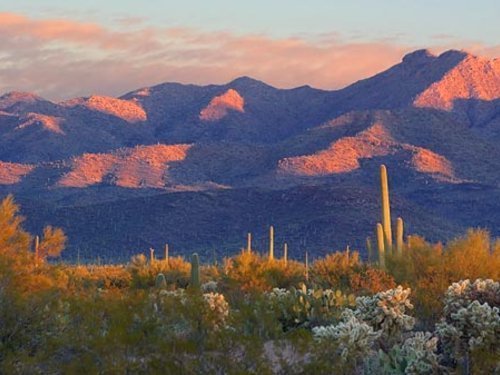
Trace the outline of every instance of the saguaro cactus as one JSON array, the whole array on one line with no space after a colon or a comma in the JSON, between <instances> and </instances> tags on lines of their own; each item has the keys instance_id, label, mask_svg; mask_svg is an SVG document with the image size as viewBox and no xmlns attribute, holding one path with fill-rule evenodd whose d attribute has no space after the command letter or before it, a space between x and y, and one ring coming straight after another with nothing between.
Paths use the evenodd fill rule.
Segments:
<instances>
[{"instance_id":1,"label":"saguaro cactus","mask_svg":"<svg viewBox=\"0 0 500 375\"><path fill-rule=\"evenodd\" d=\"M152 248L150 248L150 263L153 264L155 260L154 253L154 249Z\"/></svg>"},{"instance_id":2,"label":"saguaro cactus","mask_svg":"<svg viewBox=\"0 0 500 375\"><path fill-rule=\"evenodd\" d=\"M392 239L391 216L390 209L389 190L387 170L385 165L380 165L380 183L381 189L382 211L382 221L384 237L385 245L385 250L392 251Z\"/></svg>"},{"instance_id":3,"label":"saguaro cactus","mask_svg":"<svg viewBox=\"0 0 500 375\"><path fill-rule=\"evenodd\" d=\"M378 254L379 264L382 269L385 269L385 244L383 227L381 223L377 223L377 231L376 229L377 242Z\"/></svg>"},{"instance_id":4,"label":"saguaro cactus","mask_svg":"<svg viewBox=\"0 0 500 375\"><path fill-rule=\"evenodd\" d=\"M252 233L249 232L247 235L247 252L250 253L251 253L252 249Z\"/></svg>"},{"instance_id":5,"label":"saguaro cactus","mask_svg":"<svg viewBox=\"0 0 500 375\"><path fill-rule=\"evenodd\" d=\"M165 250L164 258L166 259L164 259L167 266L168 266L169 262L169 247L168 242L166 245L165 243L165 247L164 252Z\"/></svg>"},{"instance_id":6,"label":"saguaro cactus","mask_svg":"<svg viewBox=\"0 0 500 375\"><path fill-rule=\"evenodd\" d=\"M199 267L200 263L199 261L199 257L197 253L193 253L191 257L191 278L190 287L194 289L199 289L200 287L200 272Z\"/></svg>"},{"instance_id":7,"label":"saguaro cactus","mask_svg":"<svg viewBox=\"0 0 500 375\"><path fill-rule=\"evenodd\" d=\"M288 253L288 246L286 242L284 243L283 254L283 258L285 266L287 265Z\"/></svg>"},{"instance_id":8,"label":"saguaro cactus","mask_svg":"<svg viewBox=\"0 0 500 375\"><path fill-rule=\"evenodd\" d=\"M269 229L269 260L274 260L274 227L271 225Z\"/></svg>"},{"instance_id":9,"label":"saguaro cactus","mask_svg":"<svg viewBox=\"0 0 500 375\"><path fill-rule=\"evenodd\" d=\"M308 253L306 250L305 255L305 278L307 282L309 279L309 266Z\"/></svg>"},{"instance_id":10,"label":"saguaro cactus","mask_svg":"<svg viewBox=\"0 0 500 375\"><path fill-rule=\"evenodd\" d=\"M34 245L35 261L35 265L38 265L40 256L39 252L39 248L40 240L38 234L36 237L35 235Z\"/></svg>"},{"instance_id":11,"label":"saguaro cactus","mask_svg":"<svg viewBox=\"0 0 500 375\"><path fill-rule=\"evenodd\" d=\"M368 259L368 263L372 263L371 262L373 258L373 251L371 239L372 238L368 237L366 239L366 246Z\"/></svg>"},{"instance_id":12,"label":"saguaro cactus","mask_svg":"<svg viewBox=\"0 0 500 375\"><path fill-rule=\"evenodd\" d=\"M403 243L404 230L404 226L403 219L399 217L397 218L396 237L396 247L397 253L400 257L402 255L403 251L404 241Z\"/></svg>"}]
</instances>

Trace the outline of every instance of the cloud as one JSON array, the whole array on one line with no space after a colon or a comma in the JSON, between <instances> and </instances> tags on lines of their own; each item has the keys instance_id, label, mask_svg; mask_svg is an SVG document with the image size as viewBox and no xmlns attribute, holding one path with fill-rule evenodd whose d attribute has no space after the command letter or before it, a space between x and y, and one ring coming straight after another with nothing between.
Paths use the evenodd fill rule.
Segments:
<instances>
[{"instance_id":1,"label":"cloud","mask_svg":"<svg viewBox=\"0 0 500 375\"><path fill-rule=\"evenodd\" d=\"M333 32L328 35L275 38L262 34L240 35L225 31L209 32L187 28L170 28L148 27L142 20L130 19L120 23L120 29L102 25L62 19L33 19L20 14L0 13L0 91L19 90L32 91L55 100L95 93L109 95L119 95L136 88L168 81L203 84L212 83L223 83L240 76L245 75L260 79L278 87L292 87L307 84L320 88L331 89L338 88L381 71L400 61L403 54L411 50L414 46L403 45L394 40L368 42L364 41L343 40L339 34ZM498 46L488 47L475 45L475 50L491 54L498 52Z\"/></svg>"}]
</instances>

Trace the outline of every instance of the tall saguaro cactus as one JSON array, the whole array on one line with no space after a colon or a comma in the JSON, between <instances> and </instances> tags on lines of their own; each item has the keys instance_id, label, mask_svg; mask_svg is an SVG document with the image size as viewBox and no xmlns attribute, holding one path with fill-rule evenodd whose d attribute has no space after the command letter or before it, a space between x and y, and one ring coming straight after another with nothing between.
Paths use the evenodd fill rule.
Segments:
<instances>
[{"instance_id":1,"label":"tall saguaro cactus","mask_svg":"<svg viewBox=\"0 0 500 375\"><path fill-rule=\"evenodd\" d=\"M388 179L387 170L385 165L380 165L380 183L381 189L382 211L382 220L383 230L384 236L385 248L388 252L392 251L392 239L391 216L390 207Z\"/></svg>"},{"instance_id":2,"label":"tall saguaro cactus","mask_svg":"<svg viewBox=\"0 0 500 375\"><path fill-rule=\"evenodd\" d=\"M269 229L269 260L274 260L274 227L271 225Z\"/></svg>"},{"instance_id":3,"label":"tall saguaro cactus","mask_svg":"<svg viewBox=\"0 0 500 375\"><path fill-rule=\"evenodd\" d=\"M193 253L191 257L191 278L190 287L193 289L198 290L200 287L200 274L199 265L200 267L199 257L197 253Z\"/></svg>"},{"instance_id":4,"label":"tall saguaro cactus","mask_svg":"<svg viewBox=\"0 0 500 375\"><path fill-rule=\"evenodd\" d=\"M165 253L164 255L165 259L164 259L167 266L168 266L169 262L169 246L168 244L169 243L165 244L165 250L164 248Z\"/></svg>"},{"instance_id":5,"label":"tall saguaro cactus","mask_svg":"<svg viewBox=\"0 0 500 375\"><path fill-rule=\"evenodd\" d=\"M396 236L396 249L398 256L401 256L403 252L404 240L403 241L404 233L404 223L402 218L398 217L397 219Z\"/></svg>"},{"instance_id":6,"label":"tall saguaro cactus","mask_svg":"<svg viewBox=\"0 0 500 375\"><path fill-rule=\"evenodd\" d=\"M379 260L379 264L382 269L385 269L385 244L383 227L381 223L377 223L376 229L377 242L378 256Z\"/></svg>"},{"instance_id":7,"label":"tall saguaro cactus","mask_svg":"<svg viewBox=\"0 0 500 375\"><path fill-rule=\"evenodd\" d=\"M154 253L154 249L152 248L150 248L150 262L151 266L153 264L155 260Z\"/></svg>"},{"instance_id":8,"label":"tall saguaro cactus","mask_svg":"<svg viewBox=\"0 0 500 375\"><path fill-rule=\"evenodd\" d=\"M251 253L252 249L252 233L249 232L247 235L247 252L250 253Z\"/></svg>"}]
</instances>

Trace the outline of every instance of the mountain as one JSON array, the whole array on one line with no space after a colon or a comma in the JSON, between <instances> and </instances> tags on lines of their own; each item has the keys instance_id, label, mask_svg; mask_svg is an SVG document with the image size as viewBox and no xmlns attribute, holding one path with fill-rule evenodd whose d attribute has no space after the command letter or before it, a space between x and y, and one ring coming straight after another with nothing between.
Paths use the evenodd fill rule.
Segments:
<instances>
[{"instance_id":1,"label":"mountain","mask_svg":"<svg viewBox=\"0 0 500 375\"><path fill-rule=\"evenodd\" d=\"M71 260L79 250L81 257L91 260L98 256L114 261L127 259L130 255L168 242L182 254L195 250L208 256L215 250L219 256L240 250L247 231L252 231L260 249L264 249L268 224L275 224L278 242L288 241L291 255L300 258L306 249L313 255L350 246L364 251L365 237L371 236L379 215L378 168L381 163L388 165L394 216L403 216L409 233L418 233L432 240L446 240L470 226L483 226L499 236L500 210L500 60L474 56L462 51L448 51L436 56L424 49L405 55L400 63L385 71L340 90L326 91L306 86L283 90L245 76L223 85L198 86L167 83L138 89L117 98L94 95L55 103L30 93L13 92L0 96L0 195L13 193L22 205L29 229L38 233L45 224L61 225L69 235L71 243L64 257Z\"/></svg>"}]
</instances>

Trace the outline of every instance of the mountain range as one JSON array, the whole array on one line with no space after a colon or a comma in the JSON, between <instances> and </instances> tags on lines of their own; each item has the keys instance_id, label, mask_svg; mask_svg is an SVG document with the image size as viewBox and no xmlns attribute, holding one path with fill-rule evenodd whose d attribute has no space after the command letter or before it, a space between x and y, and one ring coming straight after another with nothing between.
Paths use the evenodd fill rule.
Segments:
<instances>
[{"instance_id":1,"label":"mountain range","mask_svg":"<svg viewBox=\"0 0 500 375\"><path fill-rule=\"evenodd\" d=\"M306 250L316 256L348 246L364 251L365 237L372 236L379 214L378 165L388 165L393 215L404 217L407 233L420 234L432 241L445 241L472 226L488 228L494 235L500 235L500 59L487 59L452 49L437 56L424 49L405 55L400 63L383 72L339 90L325 91L306 86L281 90L245 76L223 85L202 86L167 83L135 90L118 98L95 95L55 103L31 93L13 92L0 96L0 197L12 193L21 205L28 229L38 234L45 224L61 226L69 236L69 246L63 258L94 260L97 256L108 261L122 261L139 252L169 244L174 255L197 251L206 257L229 255L244 246L246 232L254 233L255 247L265 251L268 225L275 225L277 246L287 241L291 256L301 260Z\"/></svg>"}]
</instances>

